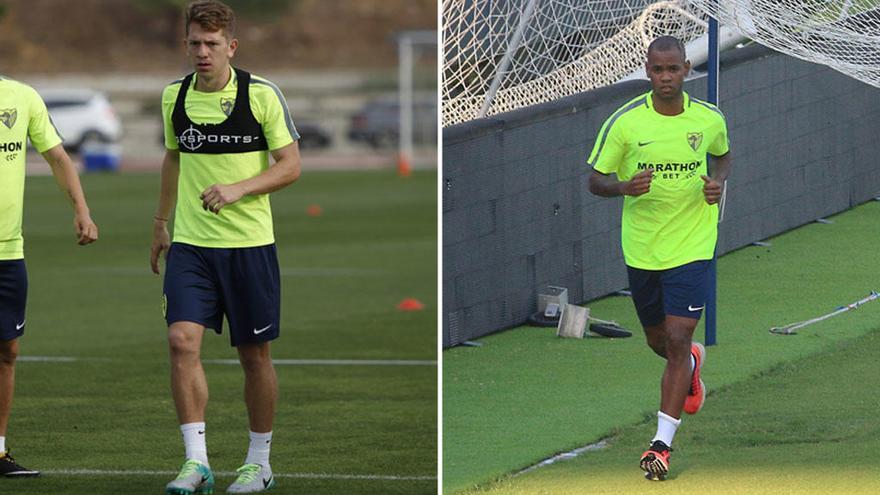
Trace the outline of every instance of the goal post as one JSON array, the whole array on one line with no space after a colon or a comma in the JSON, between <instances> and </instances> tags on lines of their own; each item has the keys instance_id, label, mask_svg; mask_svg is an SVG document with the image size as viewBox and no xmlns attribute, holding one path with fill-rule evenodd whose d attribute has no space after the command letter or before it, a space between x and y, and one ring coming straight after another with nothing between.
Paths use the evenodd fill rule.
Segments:
<instances>
[{"instance_id":1,"label":"goal post","mask_svg":"<svg viewBox=\"0 0 880 495\"><path fill-rule=\"evenodd\" d=\"M714 17L710 17L708 25L708 38L707 42L708 60L707 95L708 102L718 106L719 104L720 61L719 56L719 31L718 20ZM704 327L704 342L706 346L714 346L717 342L716 320L717 312L717 244L709 266L707 283L708 289ZM725 181L719 205L719 222L723 220L723 213L726 200L727 185ZM707 156L707 165L710 158Z\"/></svg>"},{"instance_id":2,"label":"goal post","mask_svg":"<svg viewBox=\"0 0 880 495\"><path fill-rule=\"evenodd\" d=\"M398 98L399 106L398 173L402 176L408 176L411 172L414 149L414 87L413 74L415 70L415 60L418 50L426 50L433 51L437 44L437 31L405 31L398 34L396 38L398 53Z\"/></svg>"}]
</instances>

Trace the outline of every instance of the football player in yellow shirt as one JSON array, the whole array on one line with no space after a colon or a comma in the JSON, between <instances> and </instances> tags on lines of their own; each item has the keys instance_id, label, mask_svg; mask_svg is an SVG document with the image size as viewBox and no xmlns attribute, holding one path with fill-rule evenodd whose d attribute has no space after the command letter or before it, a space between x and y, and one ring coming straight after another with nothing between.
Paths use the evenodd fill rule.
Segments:
<instances>
[{"instance_id":1,"label":"football player in yellow shirt","mask_svg":"<svg viewBox=\"0 0 880 495\"><path fill-rule=\"evenodd\" d=\"M224 317L245 375L245 397L250 427L248 454L228 493L253 493L271 489L275 483L269 461L277 383L270 353L270 341L280 336L280 277L268 194L294 183L300 175L299 138L283 96L273 83L229 65L237 47L234 11L217 0L201 0L190 3L186 10L186 49L195 72L165 88L162 99L166 154L162 165L160 198L155 220L150 265L158 275L160 254L167 253L164 285L173 395L185 448L185 461L178 476L166 485L167 494L211 493L214 483L205 440L205 411L209 392L200 359L201 342L207 327L221 333ZM166 223L174 213L174 237L171 241Z\"/></svg>"},{"instance_id":2,"label":"football player in yellow shirt","mask_svg":"<svg viewBox=\"0 0 880 495\"><path fill-rule=\"evenodd\" d=\"M15 364L19 349L18 340L25 330L25 309L28 283L24 257L22 229L23 204L26 170L26 145L28 139L48 163L59 186L69 199L74 211L74 228L78 244L87 245L98 239L98 230L91 218L88 206L74 165L62 146L62 140L51 121L44 102L35 90L25 84L0 76L0 475L8 477L35 476L40 472L23 468L9 455L6 444L6 435L14 388Z\"/></svg>"},{"instance_id":3,"label":"football player in yellow shirt","mask_svg":"<svg viewBox=\"0 0 880 495\"><path fill-rule=\"evenodd\" d=\"M668 471L672 439L681 420L681 411L694 415L703 405L706 390L699 373L705 358L705 347L691 339L706 302L707 269L714 254L717 237L718 207L723 185L730 172L731 158L724 115L713 105L691 97L681 88L690 68L682 42L672 36L656 38L648 47L646 69L653 90L630 101L615 112L603 125L589 160L593 168L589 181L590 192L605 197L624 196L621 240L634 304L651 350L667 360L662 380L658 428L649 448L642 456L639 464L649 479L664 479ZM710 176L706 160L707 154L713 156L714 166Z\"/></svg>"}]
</instances>

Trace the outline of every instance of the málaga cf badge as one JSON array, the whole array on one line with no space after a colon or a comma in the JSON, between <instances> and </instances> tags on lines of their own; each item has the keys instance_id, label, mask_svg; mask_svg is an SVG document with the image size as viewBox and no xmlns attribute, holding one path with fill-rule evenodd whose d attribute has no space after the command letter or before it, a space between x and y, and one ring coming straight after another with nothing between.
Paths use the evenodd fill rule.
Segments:
<instances>
[{"instance_id":1,"label":"m\u00e1laga cf badge","mask_svg":"<svg viewBox=\"0 0 880 495\"><path fill-rule=\"evenodd\" d=\"M696 151L698 150L702 142L703 136L703 132L692 132L687 134L687 139L688 143L693 150Z\"/></svg>"},{"instance_id":2,"label":"m\u00e1laga cf badge","mask_svg":"<svg viewBox=\"0 0 880 495\"><path fill-rule=\"evenodd\" d=\"M16 122L17 116L17 110L13 108L11 109L0 109L0 120L7 128L11 129Z\"/></svg>"},{"instance_id":3,"label":"m\u00e1laga cf badge","mask_svg":"<svg viewBox=\"0 0 880 495\"><path fill-rule=\"evenodd\" d=\"M233 110L235 99L233 98L227 98L221 97L220 101L220 105L221 109L225 115L229 116Z\"/></svg>"}]
</instances>

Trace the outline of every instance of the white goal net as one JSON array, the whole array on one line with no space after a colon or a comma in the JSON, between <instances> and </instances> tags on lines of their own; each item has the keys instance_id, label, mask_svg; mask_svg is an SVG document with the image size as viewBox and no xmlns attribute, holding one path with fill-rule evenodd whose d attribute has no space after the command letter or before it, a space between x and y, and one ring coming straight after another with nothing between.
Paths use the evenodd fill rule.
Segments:
<instances>
[{"instance_id":1,"label":"white goal net","mask_svg":"<svg viewBox=\"0 0 880 495\"><path fill-rule=\"evenodd\" d=\"M442 124L446 126L559 98L617 82L643 68L645 50L652 39L662 35L673 35L688 43L706 34L708 15L718 16L721 24L773 49L807 60L824 64L872 85L880 86L880 0L678 0L662 1L640 0L443 0L442 19L443 39Z\"/></svg>"},{"instance_id":2,"label":"white goal net","mask_svg":"<svg viewBox=\"0 0 880 495\"><path fill-rule=\"evenodd\" d=\"M653 2L646 0L443 0L443 45L444 59L442 109L444 126L555 99L613 83L643 66L646 46L655 37L669 34L689 41L701 35L706 29L706 22L680 1Z\"/></svg>"},{"instance_id":3,"label":"white goal net","mask_svg":"<svg viewBox=\"0 0 880 495\"><path fill-rule=\"evenodd\" d=\"M719 0L688 0L687 2L704 13L713 15L721 23L770 48L812 62L824 64L849 76L876 87L880 87L880 0Z\"/></svg>"}]
</instances>

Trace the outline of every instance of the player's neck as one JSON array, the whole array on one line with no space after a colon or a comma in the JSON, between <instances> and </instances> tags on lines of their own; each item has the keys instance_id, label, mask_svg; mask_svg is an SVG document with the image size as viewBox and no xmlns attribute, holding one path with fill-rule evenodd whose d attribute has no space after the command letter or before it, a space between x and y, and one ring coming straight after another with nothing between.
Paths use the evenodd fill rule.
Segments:
<instances>
[{"instance_id":1,"label":"player's neck","mask_svg":"<svg viewBox=\"0 0 880 495\"><path fill-rule=\"evenodd\" d=\"M231 68L228 64L225 68L213 74L198 74L196 79L195 90L203 92L215 92L224 88L228 83L231 77Z\"/></svg>"},{"instance_id":2,"label":"player's neck","mask_svg":"<svg viewBox=\"0 0 880 495\"><path fill-rule=\"evenodd\" d=\"M668 99L659 98L656 94L652 95L652 103L655 111L660 114L666 116L676 116L684 112L684 97L682 92L675 97Z\"/></svg>"}]
</instances>

